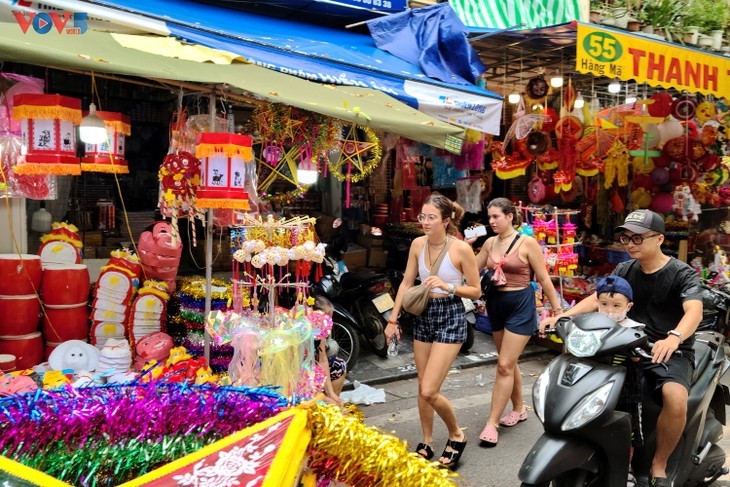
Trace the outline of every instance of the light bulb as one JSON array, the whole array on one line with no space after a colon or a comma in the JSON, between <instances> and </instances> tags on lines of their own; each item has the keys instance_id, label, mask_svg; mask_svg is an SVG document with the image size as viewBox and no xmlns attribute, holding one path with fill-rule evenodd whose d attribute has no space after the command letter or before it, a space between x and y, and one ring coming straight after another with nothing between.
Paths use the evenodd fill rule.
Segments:
<instances>
[{"instance_id":1,"label":"light bulb","mask_svg":"<svg viewBox=\"0 0 730 487\"><path fill-rule=\"evenodd\" d=\"M82 141L89 144L99 144L103 142L107 139L107 130L103 120L96 114L96 107L94 103L91 103L89 107L89 114L82 119L79 129L79 136Z\"/></svg>"},{"instance_id":2,"label":"light bulb","mask_svg":"<svg viewBox=\"0 0 730 487\"><path fill-rule=\"evenodd\" d=\"M585 101L582 96L579 92L574 102L574 108L579 108L577 109L583 108L584 104L585 106Z\"/></svg>"},{"instance_id":3,"label":"light bulb","mask_svg":"<svg viewBox=\"0 0 730 487\"><path fill-rule=\"evenodd\" d=\"M303 160L299 165L297 171L297 180L299 184L304 185L309 185L313 184L317 181L318 177L318 172L315 167L311 162L307 160Z\"/></svg>"},{"instance_id":4,"label":"light bulb","mask_svg":"<svg viewBox=\"0 0 730 487\"><path fill-rule=\"evenodd\" d=\"M521 97L519 93L513 92L508 95L508 99L509 103L514 104L518 104L521 98Z\"/></svg>"},{"instance_id":5,"label":"light bulb","mask_svg":"<svg viewBox=\"0 0 730 487\"><path fill-rule=\"evenodd\" d=\"M564 81L562 76L557 76L550 79L550 85L554 88L559 88L563 86Z\"/></svg>"},{"instance_id":6,"label":"light bulb","mask_svg":"<svg viewBox=\"0 0 730 487\"><path fill-rule=\"evenodd\" d=\"M626 104L631 104L636 103L637 99L637 97L632 95L629 96L628 95L625 101Z\"/></svg>"},{"instance_id":7,"label":"light bulb","mask_svg":"<svg viewBox=\"0 0 730 487\"><path fill-rule=\"evenodd\" d=\"M609 93L614 94L618 94L621 90L621 85L618 79L616 79L610 83L607 88Z\"/></svg>"}]
</instances>

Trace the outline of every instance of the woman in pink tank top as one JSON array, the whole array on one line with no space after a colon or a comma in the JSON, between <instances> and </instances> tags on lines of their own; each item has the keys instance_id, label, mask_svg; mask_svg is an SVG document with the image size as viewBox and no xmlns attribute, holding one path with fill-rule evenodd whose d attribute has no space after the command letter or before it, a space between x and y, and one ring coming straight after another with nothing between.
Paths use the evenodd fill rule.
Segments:
<instances>
[{"instance_id":1,"label":"woman in pink tank top","mask_svg":"<svg viewBox=\"0 0 730 487\"><path fill-rule=\"evenodd\" d=\"M521 224L521 215L508 198L496 198L488 204L487 209L490 226L497 235L488 239L477 256L477 265L479 269L500 267L506 281L504 286L493 287L486 299L487 309L498 354L498 362L496 378L493 388L491 406L486 425L480 436L483 446L495 446L498 441L500 426L513 426L528 418L522 394L522 383L518 360L530 338L537 330L537 321L535 292L530 282L533 272L555 311L561 309L561 303L545 265L542 249L534 238L519 234L516 229ZM513 408L505 415L499 418L511 399Z\"/></svg>"}]
</instances>

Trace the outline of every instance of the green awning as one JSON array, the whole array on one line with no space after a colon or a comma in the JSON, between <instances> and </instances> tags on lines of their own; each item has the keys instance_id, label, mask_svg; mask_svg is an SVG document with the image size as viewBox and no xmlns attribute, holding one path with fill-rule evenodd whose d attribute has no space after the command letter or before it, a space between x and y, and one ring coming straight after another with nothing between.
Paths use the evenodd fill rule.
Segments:
<instances>
[{"instance_id":1,"label":"green awning","mask_svg":"<svg viewBox=\"0 0 730 487\"><path fill-rule=\"evenodd\" d=\"M504 29L517 26L521 29L531 29L545 27L570 22L576 20L581 20L580 0L449 0L449 3L462 21L469 28Z\"/></svg>"},{"instance_id":2,"label":"green awning","mask_svg":"<svg viewBox=\"0 0 730 487\"><path fill-rule=\"evenodd\" d=\"M17 24L0 22L0 60L39 65L176 81L218 85L225 84L244 90L268 101L282 103L400 135L423 143L442 148L453 145L454 137L463 139L464 129L434 119L379 91L362 88L322 85L246 63L220 64L182 60L123 47L108 33L90 31L77 35L51 33L40 35L30 30L24 35Z\"/></svg>"}]
</instances>

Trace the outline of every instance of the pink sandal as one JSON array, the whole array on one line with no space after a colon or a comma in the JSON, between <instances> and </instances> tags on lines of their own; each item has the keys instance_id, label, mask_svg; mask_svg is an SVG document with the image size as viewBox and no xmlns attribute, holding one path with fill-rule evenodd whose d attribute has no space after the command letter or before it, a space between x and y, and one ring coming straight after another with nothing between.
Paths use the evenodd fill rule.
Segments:
<instances>
[{"instance_id":1,"label":"pink sandal","mask_svg":"<svg viewBox=\"0 0 730 487\"><path fill-rule=\"evenodd\" d=\"M520 422L524 422L527 418L527 414L526 409L523 405L522 412L511 411L500 419L500 425L510 427L517 425Z\"/></svg>"},{"instance_id":2,"label":"pink sandal","mask_svg":"<svg viewBox=\"0 0 730 487\"><path fill-rule=\"evenodd\" d=\"M486 426L484 428L479 437L481 441L483 446L496 446L498 442L499 436L498 429L491 422L487 422Z\"/></svg>"}]
</instances>

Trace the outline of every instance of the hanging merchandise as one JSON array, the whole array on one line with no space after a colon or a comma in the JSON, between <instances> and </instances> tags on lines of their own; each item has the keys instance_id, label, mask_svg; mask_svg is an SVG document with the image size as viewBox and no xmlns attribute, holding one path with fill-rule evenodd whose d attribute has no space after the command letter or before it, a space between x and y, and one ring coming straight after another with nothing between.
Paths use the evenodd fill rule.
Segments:
<instances>
[{"instance_id":1,"label":"hanging merchandise","mask_svg":"<svg viewBox=\"0 0 730 487\"><path fill-rule=\"evenodd\" d=\"M705 123L711 120L714 121L717 114L717 112L715 104L706 100L698 104L696 111L696 117L699 123L704 126Z\"/></svg>"},{"instance_id":2,"label":"hanging merchandise","mask_svg":"<svg viewBox=\"0 0 730 487\"><path fill-rule=\"evenodd\" d=\"M689 95L682 95L674 100L671 113L674 118L681 121L688 121L694 118L698 104L695 98Z\"/></svg>"},{"instance_id":3,"label":"hanging merchandise","mask_svg":"<svg viewBox=\"0 0 730 487\"><path fill-rule=\"evenodd\" d=\"M248 136L226 133L202 133L200 142L196 145L196 157L200 160L201 168L200 187L196 190L197 207L202 208L236 208L246 210L250 209L248 195L244 189L245 163L253 163L252 138Z\"/></svg>"},{"instance_id":4,"label":"hanging merchandise","mask_svg":"<svg viewBox=\"0 0 730 487\"><path fill-rule=\"evenodd\" d=\"M480 171L483 169L484 159L485 134L471 129L466 129L466 133L462 150L460 155L453 156L454 165L457 170L469 170Z\"/></svg>"},{"instance_id":5,"label":"hanging merchandise","mask_svg":"<svg viewBox=\"0 0 730 487\"><path fill-rule=\"evenodd\" d=\"M130 342L135 346L143 337L153 333L160 332L165 330L167 304L170 298L167 284L162 281L149 280L144 281L130 309L129 332Z\"/></svg>"},{"instance_id":6,"label":"hanging merchandise","mask_svg":"<svg viewBox=\"0 0 730 487\"><path fill-rule=\"evenodd\" d=\"M345 207L350 208L351 184L361 181L370 175L380 162L382 155L379 139L371 128L352 124L343 139L340 140L340 154L335 162L329 161L328 165L331 172L337 179L346 183ZM362 134L366 137L367 141L361 140ZM362 159L368 157L366 161Z\"/></svg>"},{"instance_id":7,"label":"hanging merchandise","mask_svg":"<svg viewBox=\"0 0 730 487\"><path fill-rule=\"evenodd\" d=\"M107 129L107 137L105 141L99 144L85 143L85 155L81 160L81 170L85 172L95 172L121 174L129 174L128 164L125 158L125 140L131 133L131 122L129 116L117 112L95 111L96 115L102 119Z\"/></svg>"},{"instance_id":8,"label":"hanging merchandise","mask_svg":"<svg viewBox=\"0 0 730 487\"><path fill-rule=\"evenodd\" d=\"M172 218L172 227L178 236L178 217L189 217L191 220L196 217L202 218L202 212L198 209L195 198L195 191L200 182L200 161L191 154L183 151L166 154L158 172L158 178L160 182L159 208L163 217ZM195 225L190 225L192 232L192 244L196 245L196 236Z\"/></svg>"},{"instance_id":9,"label":"hanging merchandise","mask_svg":"<svg viewBox=\"0 0 730 487\"><path fill-rule=\"evenodd\" d=\"M482 208L481 203L481 199L482 185L481 176L476 176L461 178L456 181L457 203L463 208L465 212L472 213L480 213Z\"/></svg>"},{"instance_id":10,"label":"hanging merchandise","mask_svg":"<svg viewBox=\"0 0 730 487\"><path fill-rule=\"evenodd\" d=\"M432 153L431 159L433 175L432 189L456 188L456 180L467 176L467 170L457 170L453 164L453 160L451 155L441 156Z\"/></svg>"},{"instance_id":11,"label":"hanging merchandise","mask_svg":"<svg viewBox=\"0 0 730 487\"><path fill-rule=\"evenodd\" d=\"M625 145L620 139L616 139L612 147L609 151L604 159L605 168L604 169L604 186L607 190L612 187L614 180L617 180L619 186L628 186L629 156L628 150Z\"/></svg>"},{"instance_id":12,"label":"hanging merchandise","mask_svg":"<svg viewBox=\"0 0 730 487\"><path fill-rule=\"evenodd\" d=\"M21 154L14 172L21 174L81 175L80 161L76 155L76 131L75 126L80 124L82 116L80 99L56 95L20 94L15 96L12 118L21 122L21 135L22 143Z\"/></svg>"},{"instance_id":13,"label":"hanging merchandise","mask_svg":"<svg viewBox=\"0 0 730 487\"><path fill-rule=\"evenodd\" d=\"M674 99L671 94L664 92L655 93L648 99L652 101L652 103L648 104L648 111L651 116L664 118L670 115L673 109Z\"/></svg>"}]
</instances>

